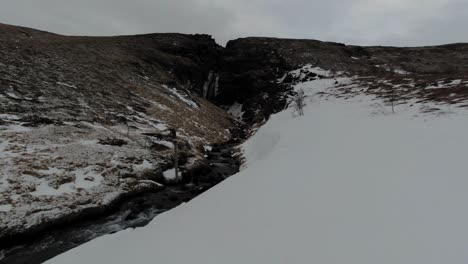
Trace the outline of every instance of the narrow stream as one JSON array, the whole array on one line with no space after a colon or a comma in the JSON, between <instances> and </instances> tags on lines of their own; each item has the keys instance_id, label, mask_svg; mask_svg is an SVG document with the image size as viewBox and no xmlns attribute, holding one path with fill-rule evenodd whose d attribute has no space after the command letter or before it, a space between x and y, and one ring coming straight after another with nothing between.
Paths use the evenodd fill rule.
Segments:
<instances>
[{"instance_id":1,"label":"narrow stream","mask_svg":"<svg viewBox=\"0 0 468 264\"><path fill-rule=\"evenodd\" d=\"M161 191L152 193L145 193L129 199L123 202L116 211L109 215L82 222L76 223L72 225L51 230L44 235L34 240L24 244L0 250L0 264L39 264L60 254L100 236L117 232L125 229L145 226L159 214L175 207L181 203L186 202L213 186L217 182L221 181L239 171L239 163L237 159L232 156L235 144L227 144L216 147L213 147L207 158L211 165L211 169L208 173L201 175L203 179L210 179L209 183L202 181L191 187L183 186L176 186L168 187Z\"/></svg>"}]
</instances>

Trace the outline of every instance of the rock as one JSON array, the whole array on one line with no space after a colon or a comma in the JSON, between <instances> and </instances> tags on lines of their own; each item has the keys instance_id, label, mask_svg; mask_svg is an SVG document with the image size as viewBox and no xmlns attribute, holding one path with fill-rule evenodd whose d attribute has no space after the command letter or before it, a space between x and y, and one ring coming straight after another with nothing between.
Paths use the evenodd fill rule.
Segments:
<instances>
[{"instance_id":1,"label":"rock","mask_svg":"<svg viewBox=\"0 0 468 264\"><path fill-rule=\"evenodd\" d=\"M49 185L57 190L61 185L75 181L75 176L71 174L61 174L59 175L52 175L49 179Z\"/></svg>"},{"instance_id":2,"label":"rock","mask_svg":"<svg viewBox=\"0 0 468 264\"><path fill-rule=\"evenodd\" d=\"M165 145L156 143L152 143L150 146L150 150L151 149L155 151L163 151L170 150L171 148Z\"/></svg>"},{"instance_id":3,"label":"rock","mask_svg":"<svg viewBox=\"0 0 468 264\"><path fill-rule=\"evenodd\" d=\"M284 108L286 101L284 94L290 88L284 84L276 82L290 67L285 60L273 46L263 44L261 39L251 38L228 41L226 48L223 52L219 84L222 88L215 101L225 105L231 105L237 102L243 105L243 120L250 124L256 123L268 118L271 114L275 113Z\"/></svg>"},{"instance_id":4,"label":"rock","mask_svg":"<svg viewBox=\"0 0 468 264\"><path fill-rule=\"evenodd\" d=\"M41 176L38 172L30 170L23 170L22 173L23 174L29 175L37 177L40 177Z\"/></svg>"},{"instance_id":5,"label":"rock","mask_svg":"<svg viewBox=\"0 0 468 264\"><path fill-rule=\"evenodd\" d=\"M29 115L25 117L24 117L19 120L20 122L24 122L23 126L30 127L37 127L43 125L48 125L56 123L52 120L46 117L35 115Z\"/></svg>"},{"instance_id":6,"label":"rock","mask_svg":"<svg viewBox=\"0 0 468 264\"><path fill-rule=\"evenodd\" d=\"M123 146L127 144L127 141L123 140L124 139L112 138L108 138L104 139L99 139L98 143L104 145L118 146L119 147Z\"/></svg>"}]
</instances>

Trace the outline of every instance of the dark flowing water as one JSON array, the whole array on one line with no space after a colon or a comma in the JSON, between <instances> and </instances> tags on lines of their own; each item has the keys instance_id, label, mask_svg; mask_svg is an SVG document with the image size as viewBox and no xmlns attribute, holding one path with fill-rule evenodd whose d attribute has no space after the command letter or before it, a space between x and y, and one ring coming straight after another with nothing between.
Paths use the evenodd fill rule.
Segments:
<instances>
[{"instance_id":1,"label":"dark flowing water","mask_svg":"<svg viewBox=\"0 0 468 264\"><path fill-rule=\"evenodd\" d=\"M142 194L126 200L111 214L104 216L96 217L93 219L50 230L49 232L33 240L23 244L0 250L0 264L39 264L60 254L100 236L117 232L125 229L145 226L159 214L191 199L212 186L201 183L202 184L187 186L176 186L168 187L161 191ZM211 164L211 170L203 177L221 179L226 178L238 172L239 168L238 161L232 157L232 150L234 145L225 145L213 148L212 152L208 155L208 159Z\"/></svg>"}]
</instances>

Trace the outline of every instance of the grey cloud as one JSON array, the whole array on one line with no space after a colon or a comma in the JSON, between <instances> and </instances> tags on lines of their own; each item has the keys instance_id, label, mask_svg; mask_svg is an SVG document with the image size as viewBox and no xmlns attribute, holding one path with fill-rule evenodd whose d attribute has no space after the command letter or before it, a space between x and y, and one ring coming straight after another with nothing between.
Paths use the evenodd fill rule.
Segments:
<instances>
[{"instance_id":1,"label":"grey cloud","mask_svg":"<svg viewBox=\"0 0 468 264\"><path fill-rule=\"evenodd\" d=\"M221 6L204 3L200 1L183 1L179 0L167 1L138 0L134 1L116 0L85 0L75 1L53 0L13 0L1 3L0 14L0 21L6 23L17 24L30 27L38 28L62 34L73 35L107 35L164 32L199 33L205 33L227 38L224 30L233 18L232 14Z\"/></svg>"},{"instance_id":2,"label":"grey cloud","mask_svg":"<svg viewBox=\"0 0 468 264\"><path fill-rule=\"evenodd\" d=\"M56 0L0 0L0 22L22 25L70 35L107 35L161 32L202 33L212 34L222 45L229 39L247 36L266 36L296 38L307 38L367 45L395 45L400 46L437 44L468 41L468 37L464 33L464 26L468 21L468 2L460 0L332 0L324 1L290 0L163 0L82 0L78 1Z\"/></svg>"}]
</instances>

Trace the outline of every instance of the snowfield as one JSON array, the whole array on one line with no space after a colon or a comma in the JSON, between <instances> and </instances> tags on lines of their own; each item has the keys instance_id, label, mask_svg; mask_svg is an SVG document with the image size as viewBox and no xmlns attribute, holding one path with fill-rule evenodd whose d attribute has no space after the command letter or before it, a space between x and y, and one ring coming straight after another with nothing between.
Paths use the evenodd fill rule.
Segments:
<instances>
[{"instance_id":1,"label":"snowfield","mask_svg":"<svg viewBox=\"0 0 468 264\"><path fill-rule=\"evenodd\" d=\"M468 125L466 111L442 105L437 106L442 111L423 113L423 109L434 106L409 102L397 104L393 115L389 105L373 96L354 96L347 99L335 96L337 89L360 89L352 77L329 78L299 83L296 88L303 88L308 96L305 116L293 117L292 108L276 114L243 145L246 162L243 170L190 202L158 216L146 227L127 230L97 239L57 257L47 263L69 264L80 263L172 263L235 264L244 263L391 264L415 264L468 263L468 212L466 204L468 200L468 183L466 158Z\"/></svg>"}]
</instances>

